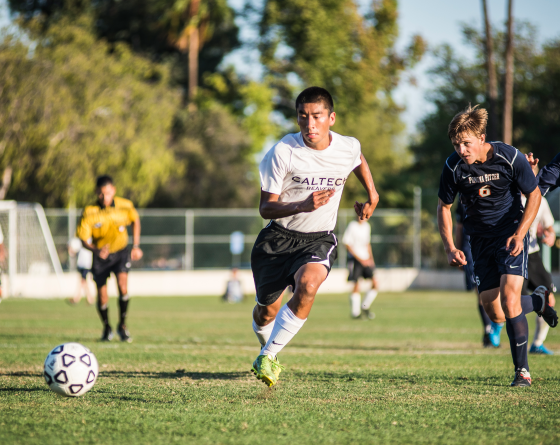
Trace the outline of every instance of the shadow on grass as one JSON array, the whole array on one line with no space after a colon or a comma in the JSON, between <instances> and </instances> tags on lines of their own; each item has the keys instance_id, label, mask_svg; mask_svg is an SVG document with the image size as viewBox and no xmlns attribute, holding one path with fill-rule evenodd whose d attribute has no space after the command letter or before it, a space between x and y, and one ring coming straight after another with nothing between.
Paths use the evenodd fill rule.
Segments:
<instances>
[{"instance_id":1,"label":"shadow on grass","mask_svg":"<svg viewBox=\"0 0 560 445\"><path fill-rule=\"evenodd\" d=\"M161 372L139 371L102 371L100 374L101 377L111 377L118 378L122 377L127 378L142 378L165 379L177 379L186 377L195 380L243 380L252 375L248 372L191 372L181 369L174 372Z\"/></svg>"},{"instance_id":2,"label":"shadow on grass","mask_svg":"<svg viewBox=\"0 0 560 445\"><path fill-rule=\"evenodd\" d=\"M21 376L28 377L43 377L43 373L29 372L24 371L20 372L10 372L0 373L0 377L4 376L11 377L23 377Z\"/></svg>"},{"instance_id":3,"label":"shadow on grass","mask_svg":"<svg viewBox=\"0 0 560 445\"><path fill-rule=\"evenodd\" d=\"M505 381L502 377L492 375L468 376L446 375L439 374L423 375L390 374L372 371L373 372L363 372L341 373L325 371L317 372L293 371L290 379L306 381L329 383L363 382L372 383L378 383L383 385L390 384L399 386L404 384L411 385L432 385L436 386L443 384L462 387L467 386L500 387L509 386L509 381ZM289 377L289 373L285 377Z\"/></svg>"},{"instance_id":4,"label":"shadow on grass","mask_svg":"<svg viewBox=\"0 0 560 445\"><path fill-rule=\"evenodd\" d=\"M32 388L12 387L2 387L4 388L0 388L0 392L18 392L16 393L23 392L46 392L51 391L47 388Z\"/></svg>"}]
</instances>

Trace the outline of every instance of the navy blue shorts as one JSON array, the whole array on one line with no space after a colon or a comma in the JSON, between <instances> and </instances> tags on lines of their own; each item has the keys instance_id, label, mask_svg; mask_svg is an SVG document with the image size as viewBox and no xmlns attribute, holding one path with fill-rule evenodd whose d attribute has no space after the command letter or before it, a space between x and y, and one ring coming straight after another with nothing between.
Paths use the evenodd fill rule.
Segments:
<instances>
[{"instance_id":1,"label":"navy blue shorts","mask_svg":"<svg viewBox=\"0 0 560 445\"><path fill-rule=\"evenodd\" d=\"M521 254L515 257L510 255L505 246L508 236L489 238L471 236L470 241L474 267L474 273L479 293L488 290L500 287L500 279L502 275L516 275L521 276L527 279L528 275L527 271L528 255L528 233L523 240L524 248Z\"/></svg>"},{"instance_id":2,"label":"navy blue shorts","mask_svg":"<svg viewBox=\"0 0 560 445\"><path fill-rule=\"evenodd\" d=\"M461 248L465 256L468 265L463 266L463 270L465 274L465 282L466 290L471 291L477 286L476 283L473 264L473 260L471 251L470 240L470 236L466 234L463 229L462 243Z\"/></svg>"}]
</instances>

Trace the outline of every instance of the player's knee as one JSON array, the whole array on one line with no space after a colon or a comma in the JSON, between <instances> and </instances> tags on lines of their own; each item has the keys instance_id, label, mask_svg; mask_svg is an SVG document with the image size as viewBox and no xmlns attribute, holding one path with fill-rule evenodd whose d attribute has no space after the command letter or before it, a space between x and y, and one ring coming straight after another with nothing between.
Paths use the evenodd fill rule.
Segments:
<instances>
[{"instance_id":1,"label":"player's knee","mask_svg":"<svg viewBox=\"0 0 560 445\"><path fill-rule=\"evenodd\" d=\"M308 298L314 298L315 294L316 294L321 283L316 279L303 276L296 284L296 291L300 296L304 296Z\"/></svg>"}]
</instances>

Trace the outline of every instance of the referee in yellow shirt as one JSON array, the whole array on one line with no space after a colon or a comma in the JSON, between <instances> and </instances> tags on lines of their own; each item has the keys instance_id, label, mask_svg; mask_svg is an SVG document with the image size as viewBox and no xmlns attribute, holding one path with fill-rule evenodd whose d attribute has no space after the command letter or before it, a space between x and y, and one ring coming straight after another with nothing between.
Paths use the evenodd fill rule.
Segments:
<instances>
[{"instance_id":1,"label":"referee in yellow shirt","mask_svg":"<svg viewBox=\"0 0 560 445\"><path fill-rule=\"evenodd\" d=\"M119 299L120 319L117 331L122 341L130 342L132 340L126 326L126 317L129 298L127 286L128 272L131 265L131 260L135 261L142 258L143 253L139 246L141 228L138 214L131 201L116 196L116 189L110 176L105 175L97 178L96 191L98 199L96 204L87 206L84 210L77 233L85 248L93 252L92 274L97 287L98 300L97 307L104 328L101 341L109 341L114 337L108 318L108 303L107 280L112 272L116 275L119 293ZM133 247L129 252L127 226L132 225L133 233Z\"/></svg>"}]
</instances>

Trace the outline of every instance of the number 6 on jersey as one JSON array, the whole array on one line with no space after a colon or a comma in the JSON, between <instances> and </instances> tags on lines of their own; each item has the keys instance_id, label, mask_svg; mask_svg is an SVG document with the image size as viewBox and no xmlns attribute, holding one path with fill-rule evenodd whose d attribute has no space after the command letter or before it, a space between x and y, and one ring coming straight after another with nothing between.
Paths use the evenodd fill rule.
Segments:
<instances>
[{"instance_id":1,"label":"number 6 on jersey","mask_svg":"<svg viewBox=\"0 0 560 445\"><path fill-rule=\"evenodd\" d=\"M486 197L491 195L491 193L490 186L488 185L485 186L479 189L479 196L482 197Z\"/></svg>"}]
</instances>

